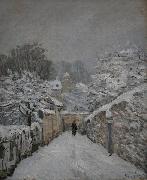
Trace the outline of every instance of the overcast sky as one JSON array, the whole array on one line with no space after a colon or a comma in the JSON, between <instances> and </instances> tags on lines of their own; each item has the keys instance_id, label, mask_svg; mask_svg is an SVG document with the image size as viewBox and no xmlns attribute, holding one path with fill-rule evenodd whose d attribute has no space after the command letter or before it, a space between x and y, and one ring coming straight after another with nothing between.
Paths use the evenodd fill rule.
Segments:
<instances>
[{"instance_id":1,"label":"overcast sky","mask_svg":"<svg viewBox=\"0 0 147 180\"><path fill-rule=\"evenodd\" d=\"M101 54L105 51L111 51L123 48L130 42L139 46L143 46L144 40L144 19L143 15L144 7L142 0L0 0L0 53L10 52L8 51L17 45L20 45L26 42L39 41L48 51L48 56L50 60L57 61L64 60L68 61L77 60L85 60L85 61L94 59L97 55Z\"/></svg>"}]
</instances>

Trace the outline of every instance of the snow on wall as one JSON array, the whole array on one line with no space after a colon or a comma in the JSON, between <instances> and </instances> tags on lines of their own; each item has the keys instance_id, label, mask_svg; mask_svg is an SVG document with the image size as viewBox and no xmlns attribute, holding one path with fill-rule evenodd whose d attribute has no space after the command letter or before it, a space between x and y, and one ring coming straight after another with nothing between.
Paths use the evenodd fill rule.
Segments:
<instances>
[{"instance_id":1,"label":"snow on wall","mask_svg":"<svg viewBox=\"0 0 147 180\"><path fill-rule=\"evenodd\" d=\"M17 163L22 159L32 154L33 151L37 149L40 144L41 146L42 140L42 127L38 124L40 123L33 123L31 127L31 128L27 126L21 125L23 126L0 126L0 171L2 171L6 173L6 175L12 174L15 168Z\"/></svg>"},{"instance_id":2,"label":"snow on wall","mask_svg":"<svg viewBox=\"0 0 147 180\"><path fill-rule=\"evenodd\" d=\"M147 90L147 85L146 83L144 84L139 86L128 92L124 93L116 98L116 99L108 104L107 104L96 110L86 118L85 117L85 121L89 120L91 121L99 112L104 111L109 111L109 109L110 109L112 105L116 104L124 100L127 101L129 101L132 97L135 92L139 92L143 90L143 89L146 90Z\"/></svg>"},{"instance_id":3,"label":"snow on wall","mask_svg":"<svg viewBox=\"0 0 147 180\"><path fill-rule=\"evenodd\" d=\"M105 105L95 111L89 116L85 119L83 127L85 130L88 137L94 142L102 144L104 147L108 148L109 140L108 123L111 119L112 126L111 124L112 130L112 143L111 150L117 154L122 158L126 160L147 171L147 165L146 161L147 147L146 143L147 135L147 124L146 107L145 96L147 92L147 88L146 84L143 84L137 87L132 90L121 95L116 99L108 104ZM105 116L109 113L106 112L111 112L111 116Z\"/></svg>"}]
</instances>

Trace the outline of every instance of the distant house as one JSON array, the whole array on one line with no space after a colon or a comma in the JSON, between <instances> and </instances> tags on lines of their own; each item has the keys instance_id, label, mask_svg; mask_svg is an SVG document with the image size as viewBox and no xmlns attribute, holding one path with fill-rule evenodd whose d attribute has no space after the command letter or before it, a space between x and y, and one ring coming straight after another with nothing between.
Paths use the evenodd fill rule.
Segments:
<instances>
[{"instance_id":1,"label":"distant house","mask_svg":"<svg viewBox=\"0 0 147 180\"><path fill-rule=\"evenodd\" d=\"M50 81L50 85L52 90L61 90L62 88L62 86L61 81L56 79L57 80Z\"/></svg>"},{"instance_id":2,"label":"distant house","mask_svg":"<svg viewBox=\"0 0 147 180\"><path fill-rule=\"evenodd\" d=\"M62 85L60 80L56 79L57 80L50 81L50 87L52 91L52 96L57 96L61 94L62 89Z\"/></svg>"},{"instance_id":3,"label":"distant house","mask_svg":"<svg viewBox=\"0 0 147 180\"><path fill-rule=\"evenodd\" d=\"M60 111L63 107L63 106L62 102L58 101L57 99L50 96L48 96L45 100L48 104L48 108L51 110Z\"/></svg>"}]
</instances>

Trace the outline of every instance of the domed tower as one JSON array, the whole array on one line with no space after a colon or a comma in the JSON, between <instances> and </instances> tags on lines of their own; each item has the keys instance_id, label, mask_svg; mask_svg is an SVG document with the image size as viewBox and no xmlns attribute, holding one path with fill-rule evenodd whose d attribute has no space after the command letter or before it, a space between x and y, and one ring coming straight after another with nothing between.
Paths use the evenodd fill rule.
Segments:
<instances>
[{"instance_id":1,"label":"domed tower","mask_svg":"<svg viewBox=\"0 0 147 180\"><path fill-rule=\"evenodd\" d=\"M68 72L66 72L63 76L62 84L62 88L63 94L65 92L69 92L73 89L74 85Z\"/></svg>"},{"instance_id":2,"label":"domed tower","mask_svg":"<svg viewBox=\"0 0 147 180\"><path fill-rule=\"evenodd\" d=\"M64 72L63 79L63 80L67 80L71 79L69 73L67 71L65 74Z\"/></svg>"}]
</instances>

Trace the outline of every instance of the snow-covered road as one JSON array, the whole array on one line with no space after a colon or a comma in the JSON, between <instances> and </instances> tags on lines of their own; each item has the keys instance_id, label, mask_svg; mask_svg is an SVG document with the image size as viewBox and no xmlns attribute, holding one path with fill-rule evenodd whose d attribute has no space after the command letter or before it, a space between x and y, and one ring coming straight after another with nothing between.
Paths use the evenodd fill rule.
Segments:
<instances>
[{"instance_id":1,"label":"snow-covered road","mask_svg":"<svg viewBox=\"0 0 147 180\"><path fill-rule=\"evenodd\" d=\"M71 134L71 132L66 132L57 138L52 141L49 145L41 148L37 152L33 153L33 156L27 158L20 162L13 175L9 180L21 180L26 178L36 180L112 180L129 179L133 179L143 175L143 172L137 169L132 165L115 155L109 156L106 150L100 145L92 143L86 136L82 136L78 133L74 138Z\"/></svg>"}]
</instances>

